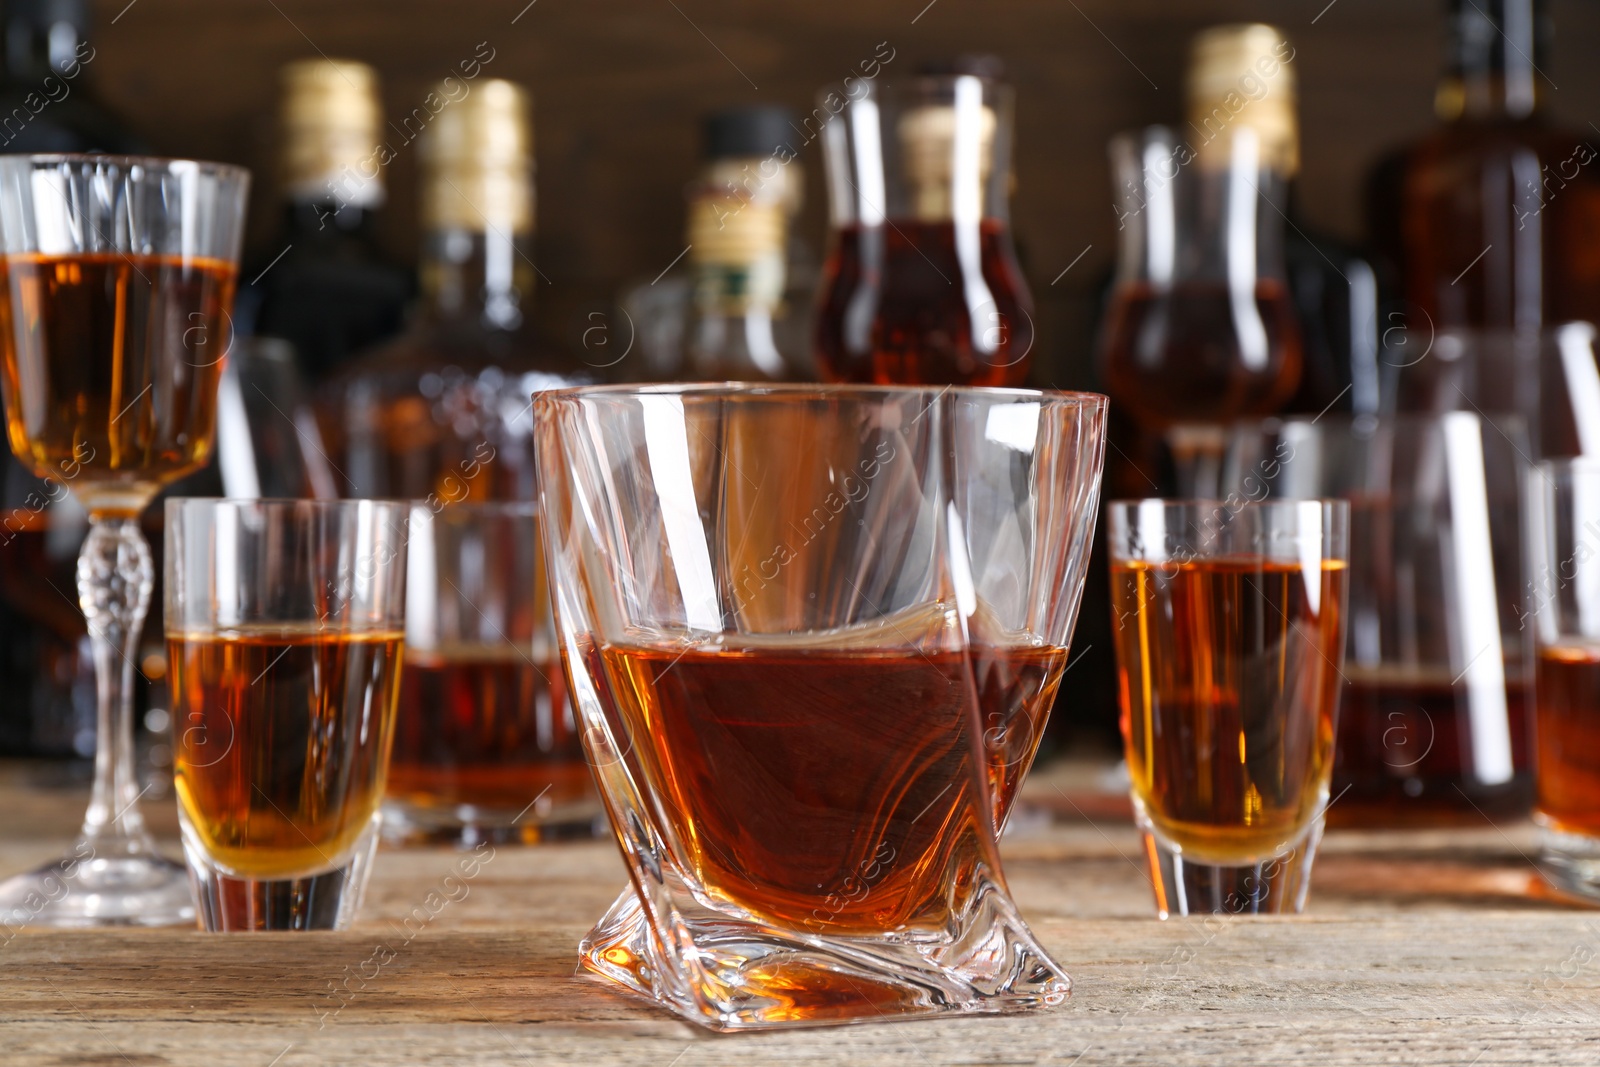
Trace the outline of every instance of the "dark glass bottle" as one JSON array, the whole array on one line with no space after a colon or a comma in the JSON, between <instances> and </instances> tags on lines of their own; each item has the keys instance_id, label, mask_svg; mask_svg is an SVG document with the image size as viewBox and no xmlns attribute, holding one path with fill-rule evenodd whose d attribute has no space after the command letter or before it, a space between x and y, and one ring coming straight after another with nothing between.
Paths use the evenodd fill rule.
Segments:
<instances>
[{"instance_id":1,"label":"dark glass bottle","mask_svg":"<svg viewBox=\"0 0 1600 1067\"><path fill-rule=\"evenodd\" d=\"M1393 392L1402 408L1440 408L1473 406L1491 415L1521 414L1536 428L1535 448L1546 455L1577 452L1578 428L1564 402L1569 383L1555 354L1564 347L1564 326L1600 322L1600 134L1555 130L1543 115L1553 27L1543 0L1454 0L1450 6L1446 67L1434 99L1441 126L1418 141L1385 157L1372 171L1367 190L1368 226L1390 265L1395 288L1385 318L1425 334L1442 357L1420 363L1399 359Z\"/></svg>"},{"instance_id":2,"label":"dark glass bottle","mask_svg":"<svg viewBox=\"0 0 1600 1067\"><path fill-rule=\"evenodd\" d=\"M413 289L412 274L382 253L375 239L375 215L385 201L384 173L374 147L381 141L381 114L376 73L364 63L316 58L289 63L281 72L281 168L284 225L278 238L263 248L243 274L235 318L242 332L285 340L293 346L301 374L311 383L326 379L348 358L399 332Z\"/></svg>"},{"instance_id":3,"label":"dark glass bottle","mask_svg":"<svg viewBox=\"0 0 1600 1067\"><path fill-rule=\"evenodd\" d=\"M465 500L530 499L533 492L531 393L586 381L594 377L580 361L540 345L526 307L536 274L531 257L534 214L531 110L526 92L511 82L487 79L435 117L419 142L423 167L422 307L405 333L356 359L319 391L317 416L341 495L403 497L448 504Z\"/></svg>"},{"instance_id":4,"label":"dark glass bottle","mask_svg":"<svg viewBox=\"0 0 1600 1067\"><path fill-rule=\"evenodd\" d=\"M634 338L626 361L618 364L617 375L624 378L656 380L722 378L768 380L811 378L810 313L818 268L813 252L792 226L803 202L804 168L791 144L798 139L793 112L780 106L749 106L713 112L704 123L703 167L687 188L687 248L681 262L658 276L630 283L617 300Z\"/></svg>"}]
</instances>

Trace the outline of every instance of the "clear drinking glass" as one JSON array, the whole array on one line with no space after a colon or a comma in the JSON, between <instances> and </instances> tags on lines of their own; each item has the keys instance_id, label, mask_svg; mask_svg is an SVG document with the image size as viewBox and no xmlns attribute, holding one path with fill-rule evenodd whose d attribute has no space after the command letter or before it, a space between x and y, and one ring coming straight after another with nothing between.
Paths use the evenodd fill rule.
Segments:
<instances>
[{"instance_id":1,"label":"clear drinking glass","mask_svg":"<svg viewBox=\"0 0 1600 1067\"><path fill-rule=\"evenodd\" d=\"M1136 819L1144 834L1158 914L1298 912L1304 908L1329 796L1347 600L1348 504L1342 501L1290 500L1262 503L1143 500L1115 502L1108 507L1112 601L1122 720Z\"/></svg>"},{"instance_id":2,"label":"clear drinking glass","mask_svg":"<svg viewBox=\"0 0 1600 1067\"><path fill-rule=\"evenodd\" d=\"M1533 616L1537 650L1535 679L1534 744L1535 817L1542 829L1540 868L1548 882L1560 890L1600 901L1600 698L1600 460L1585 458L1539 463L1529 480L1528 535L1533 576L1526 611Z\"/></svg>"},{"instance_id":3,"label":"clear drinking glass","mask_svg":"<svg viewBox=\"0 0 1600 1067\"><path fill-rule=\"evenodd\" d=\"M7 317L0 341L8 441L14 453L39 476L64 482L90 513L91 527L79 557L77 580L80 603L93 644L98 690L98 744L92 800L76 847L58 862L0 883L0 922L57 925L154 925L192 921L195 909L184 869L158 853L142 822L133 753L131 692L136 646L153 587L153 559L137 516L162 487L205 465L214 437L218 378L232 338L230 321L248 180L244 169L210 163L101 155L0 156L0 244L5 258Z\"/></svg>"},{"instance_id":4,"label":"clear drinking glass","mask_svg":"<svg viewBox=\"0 0 1600 1067\"><path fill-rule=\"evenodd\" d=\"M1329 416L1240 424L1231 432L1223 479L1224 492L1242 500L1317 497L1346 498L1351 506L1351 570L1349 642L1334 773L1333 825L1433 824L1520 817L1527 812L1530 781L1527 720L1532 658L1531 630L1522 622L1525 566L1521 525L1521 471L1531 451L1518 421L1486 421L1470 411L1386 418Z\"/></svg>"},{"instance_id":5,"label":"clear drinking glass","mask_svg":"<svg viewBox=\"0 0 1600 1067\"><path fill-rule=\"evenodd\" d=\"M168 644L177 793L184 846L205 930L342 929L360 906L378 837L403 656L408 503L364 501L172 499L166 505L165 621Z\"/></svg>"},{"instance_id":6,"label":"clear drinking glass","mask_svg":"<svg viewBox=\"0 0 1600 1067\"><path fill-rule=\"evenodd\" d=\"M948 1013L1013 1011L1058 1001L1070 986L1015 912L999 863L995 836L1029 764L1065 664L1094 522L1103 447L1104 397L1013 390L731 385L591 388L538 395L536 437L559 640L590 756L633 882L580 946L584 966L703 1025L725 1030Z\"/></svg>"},{"instance_id":7,"label":"clear drinking glass","mask_svg":"<svg viewBox=\"0 0 1600 1067\"><path fill-rule=\"evenodd\" d=\"M536 504L528 503L460 504L447 506L413 505L409 549L405 669L385 806L384 838L404 842L447 842L469 847L481 841L529 842L595 835L605 823L557 652Z\"/></svg>"}]
</instances>

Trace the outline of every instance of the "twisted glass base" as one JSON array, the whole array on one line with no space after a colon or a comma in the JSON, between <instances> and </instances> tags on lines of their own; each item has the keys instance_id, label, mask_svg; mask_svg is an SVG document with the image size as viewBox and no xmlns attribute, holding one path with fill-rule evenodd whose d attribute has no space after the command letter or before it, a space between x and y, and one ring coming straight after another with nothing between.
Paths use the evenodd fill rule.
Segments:
<instances>
[{"instance_id":1,"label":"twisted glass base","mask_svg":"<svg viewBox=\"0 0 1600 1067\"><path fill-rule=\"evenodd\" d=\"M689 894L669 893L676 905L656 922L632 888L622 893L580 945L580 962L596 975L665 1006L691 1022L725 1032L786 1026L838 1025L901 1018L1019 1012L1062 1003L1070 993L1071 979L1040 947L1003 890L981 877L951 935L944 937L804 937L688 904Z\"/></svg>"}]
</instances>

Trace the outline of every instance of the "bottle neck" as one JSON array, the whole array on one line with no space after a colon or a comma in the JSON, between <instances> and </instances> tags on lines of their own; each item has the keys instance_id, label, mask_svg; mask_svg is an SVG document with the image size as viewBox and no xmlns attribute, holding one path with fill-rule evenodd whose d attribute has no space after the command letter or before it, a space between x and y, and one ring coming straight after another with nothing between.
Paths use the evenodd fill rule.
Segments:
<instances>
[{"instance_id":1,"label":"bottle neck","mask_svg":"<svg viewBox=\"0 0 1600 1067\"><path fill-rule=\"evenodd\" d=\"M1548 61L1550 27L1543 0L1453 0L1450 16L1447 66L1436 95L1435 109L1444 121L1524 120L1536 115L1542 104L1541 70Z\"/></svg>"},{"instance_id":2,"label":"bottle neck","mask_svg":"<svg viewBox=\"0 0 1600 1067\"><path fill-rule=\"evenodd\" d=\"M472 230L436 227L425 235L420 272L425 314L436 323L491 332L509 333L524 330L536 273L532 262L532 236L497 230Z\"/></svg>"}]
</instances>

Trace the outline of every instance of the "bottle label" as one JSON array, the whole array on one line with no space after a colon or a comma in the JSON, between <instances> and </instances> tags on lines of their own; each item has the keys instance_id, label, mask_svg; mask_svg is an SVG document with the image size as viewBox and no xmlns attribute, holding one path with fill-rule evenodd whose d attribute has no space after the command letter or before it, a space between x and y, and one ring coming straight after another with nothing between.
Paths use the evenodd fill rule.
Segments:
<instances>
[{"instance_id":1,"label":"bottle label","mask_svg":"<svg viewBox=\"0 0 1600 1067\"><path fill-rule=\"evenodd\" d=\"M703 307L715 308L727 314L741 314L752 308L776 309L781 302L785 281L785 253L786 221L781 204L748 200L715 191L694 196L689 205L689 257L694 276L697 302Z\"/></svg>"}]
</instances>

